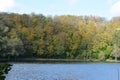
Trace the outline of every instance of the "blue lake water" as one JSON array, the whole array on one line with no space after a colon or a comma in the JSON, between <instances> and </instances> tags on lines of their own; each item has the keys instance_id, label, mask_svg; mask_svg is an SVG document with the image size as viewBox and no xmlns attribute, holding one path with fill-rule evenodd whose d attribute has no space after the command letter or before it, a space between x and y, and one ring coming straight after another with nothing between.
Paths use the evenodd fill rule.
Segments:
<instances>
[{"instance_id":1,"label":"blue lake water","mask_svg":"<svg viewBox=\"0 0 120 80\"><path fill-rule=\"evenodd\" d=\"M73 64L75 63L67 64L63 63L57 64L46 64L30 63L15 63L14 65L13 63L12 69L6 77L6 80L118 80L118 73L119 75L118 71L120 70L120 63L77 63Z\"/></svg>"}]
</instances>

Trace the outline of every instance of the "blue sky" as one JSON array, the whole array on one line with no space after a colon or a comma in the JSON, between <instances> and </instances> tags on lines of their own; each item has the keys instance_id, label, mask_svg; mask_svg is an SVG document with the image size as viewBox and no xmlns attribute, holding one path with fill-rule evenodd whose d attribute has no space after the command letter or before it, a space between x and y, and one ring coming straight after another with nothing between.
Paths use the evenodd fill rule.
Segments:
<instances>
[{"instance_id":1,"label":"blue sky","mask_svg":"<svg viewBox=\"0 0 120 80\"><path fill-rule=\"evenodd\" d=\"M120 16L120 0L0 0L0 12L8 12L21 13L25 13L29 14L33 12L37 14L42 14L47 16L49 15L53 16L58 15L84 15L82 16L87 15L89 15L105 17L105 18L110 19L112 17L116 16Z\"/></svg>"}]
</instances>

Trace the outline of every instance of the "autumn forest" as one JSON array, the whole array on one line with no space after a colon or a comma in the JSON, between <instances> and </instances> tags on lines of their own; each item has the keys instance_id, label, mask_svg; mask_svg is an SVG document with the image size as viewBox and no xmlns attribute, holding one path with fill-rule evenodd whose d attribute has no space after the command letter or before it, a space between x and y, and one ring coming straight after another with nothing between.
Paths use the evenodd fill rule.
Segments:
<instances>
[{"instance_id":1,"label":"autumn forest","mask_svg":"<svg viewBox=\"0 0 120 80\"><path fill-rule=\"evenodd\" d=\"M41 14L36 14L34 13L30 14L26 14L6 13L0 13L0 58L10 58L8 59L15 58L33 58L31 57L38 58L42 58L63 59L72 59L89 60L96 59L102 61L109 59L119 59L120 53L120 25L120 17L115 17L110 20L106 20L105 18L96 16L79 16L71 15L51 16L45 16Z\"/></svg>"}]
</instances>

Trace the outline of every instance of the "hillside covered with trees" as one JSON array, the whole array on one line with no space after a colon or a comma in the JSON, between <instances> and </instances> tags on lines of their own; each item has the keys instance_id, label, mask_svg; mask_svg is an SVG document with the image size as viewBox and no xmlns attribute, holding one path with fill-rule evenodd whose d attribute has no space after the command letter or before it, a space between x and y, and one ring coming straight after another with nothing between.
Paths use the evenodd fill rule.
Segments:
<instances>
[{"instance_id":1,"label":"hillside covered with trees","mask_svg":"<svg viewBox=\"0 0 120 80\"><path fill-rule=\"evenodd\" d=\"M93 16L83 16L65 15L50 17L52 16L47 16L47 17L41 14L38 15L33 13L31 14L26 14L6 13L0 13L0 58L7 58L11 59L12 58L33 58L31 57L38 58L52 58L56 59L60 58L65 59L79 59L84 60L97 59L101 60L112 59L119 59L120 53L120 17L115 17L110 20L111 21L106 21L105 18Z\"/></svg>"}]
</instances>

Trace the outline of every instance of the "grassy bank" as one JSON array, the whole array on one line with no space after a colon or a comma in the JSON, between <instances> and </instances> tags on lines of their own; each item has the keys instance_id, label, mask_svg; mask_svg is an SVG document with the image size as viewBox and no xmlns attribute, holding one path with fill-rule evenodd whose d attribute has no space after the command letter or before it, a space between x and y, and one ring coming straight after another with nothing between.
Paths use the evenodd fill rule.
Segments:
<instances>
[{"instance_id":1,"label":"grassy bank","mask_svg":"<svg viewBox=\"0 0 120 80\"><path fill-rule=\"evenodd\" d=\"M8 59L10 60L6 59L0 59L0 62L34 62L45 63L49 63L62 62L86 62L86 61L78 59L50 59L36 58L19 58L17 59Z\"/></svg>"},{"instance_id":2,"label":"grassy bank","mask_svg":"<svg viewBox=\"0 0 120 80\"><path fill-rule=\"evenodd\" d=\"M0 59L0 62L33 62L46 63L60 63L64 62L69 63L73 63L78 62L76 63L83 62L120 62L120 60L116 61L112 59L113 60L109 59L105 60L106 61L101 61L97 59L86 60L76 59L50 59L36 58L19 58L15 59Z\"/></svg>"},{"instance_id":3,"label":"grassy bank","mask_svg":"<svg viewBox=\"0 0 120 80\"><path fill-rule=\"evenodd\" d=\"M113 62L120 63L120 60L116 60L118 61L112 59L111 61L111 59L107 59L106 62Z\"/></svg>"}]
</instances>

